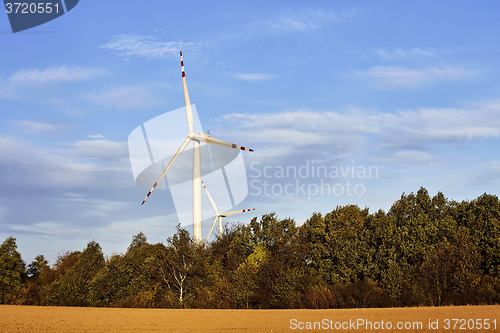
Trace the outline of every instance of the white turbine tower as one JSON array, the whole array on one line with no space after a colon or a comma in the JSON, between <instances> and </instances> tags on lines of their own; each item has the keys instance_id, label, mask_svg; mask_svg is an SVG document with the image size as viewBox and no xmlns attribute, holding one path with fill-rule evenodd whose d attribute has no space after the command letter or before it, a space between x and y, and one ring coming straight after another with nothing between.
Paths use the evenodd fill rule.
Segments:
<instances>
[{"instance_id":1,"label":"white turbine tower","mask_svg":"<svg viewBox=\"0 0 500 333\"><path fill-rule=\"evenodd\" d=\"M193 223L193 239L195 243L201 244L202 240L202 223L201 190L201 163L200 142L228 147L248 151L254 151L251 149L228 142L213 138L208 134L193 131L193 114L188 92L183 61L182 52L180 52L182 76L184 96L188 128L187 137L178 149L148 193L141 205L143 205L171 166L190 142L193 142Z\"/></svg>"},{"instance_id":2,"label":"white turbine tower","mask_svg":"<svg viewBox=\"0 0 500 333\"><path fill-rule=\"evenodd\" d=\"M219 213L216 205L205 184L202 180L201 182L205 190L213 208L215 212L216 216L212 224L205 241L205 245L207 243L213 229L218 219L219 223L218 222L219 231L219 236L223 235L222 234L222 218L228 216L233 215L244 212L256 210L254 208L250 209L246 209L234 211L231 211L223 213Z\"/></svg>"}]
</instances>

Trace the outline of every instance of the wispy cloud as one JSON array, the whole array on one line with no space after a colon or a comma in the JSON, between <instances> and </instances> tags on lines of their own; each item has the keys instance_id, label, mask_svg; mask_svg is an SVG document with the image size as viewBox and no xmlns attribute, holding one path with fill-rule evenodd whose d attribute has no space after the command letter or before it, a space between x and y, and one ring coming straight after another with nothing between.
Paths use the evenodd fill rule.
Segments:
<instances>
[{"instance_id":1,"label":"wispy cloud","mask_svg":"<svg viewBox=\"0 0 500 333\"><path fill-rule=\"evenodd\" d=\"M303 9L305 10L290 11L270 17L255 23L254 28L264 33L275 34L300 33L306 33L330 26L333 24L338 24L353 16L356 12L353 10L348 10L335 12L335 11L315 9Z\"/></svg>"},{"instance_id":2,"label":"wispy cloud","mask_svg":"<svg viewBox=\"0 0 500 333\"><path fill-rule=\"evenodd\" d=\"M0 162L0 193L0 232L8 234L14 233L20 237L27 235L37 235L30 244L39 249L44 248L45 255L48 251L54 253L54 258L65 242L69 241L69 248L74 248L75 241L84 244L90 239L101 240L105 238L121 237L120 242L127 243L131 234L129 227L134 221L138 231L145 231L156 227L154 234L164 235L171 233L176 223L165 223L165 206L158 209L153 206L146 215L137 209L143 196L143 190L137 191L131 171L126 142L107 140L81 140L54 147L46 143L36 142L13 136L0 136L0 151L2 155ZM112 237L105 234L113 228L120 228L122 223L126 223L120 232L114 232ZM146 225L151 214L157 217L155 225ZM109 245L108 254L118 250L115 245ZM158 236L157 241L162 241L164 236Z\"/></svg>"},{"instance_id":3,"label":"wispy cloud","mask_svg":"<svg viewBox=\"0 0 500 333\"><path fill-rule=\"evenodd\" d=\"M71 237L80 236L84 233L81 228L76 225L69 225L61 221L57 222L51 221L44 222L40 222L27 225L21 224L9 224L4 227L10 231L21 234L30 234L40 236L53 236L65 238L69 239Z\"/></svg>"},{"instance_id":4,"label":"wispy cloud","mask_svg":"<svg viewBox=\"0 0 500 333\"><path fill-rule=\"evenodd\" d=\"M105 137L104 135L100 134L95 134L91 135L88 135L89 138L98 139L104 139Z\"/></svg>"},{"instance_id":5,"label":"wispy cloud","mask_svg":"<svg viewBox=\"0 0 500 333\"><path fill-rule=\"evenodd\" d=\"M27 83L44 84L56 82L72 82L92 79L102 75L106 72L102 71L104 70L76 67L59 66L61 67L48 68L43 70L35 69L22 70L14 74L10 78L10 82L15 83Z\"/></svg>"},{"instance_id":6,"label":"wispy cloud","mask_svg":"<svg viewBox=\"0 0 500 333\"><path fill-rule=\"evenodd\" d=\"M224 116L224 120L230 123L226 126L236 133L227 135L237 137L243 142L259 151L259 156L271 161L314 158L322 159L326 156L344 156L360 151L365 141L365 136L379 130L379 125L368 124L371 118L368 110L360 112L360 110L353 109L344 113L336 112L321 112L310 110L299 110L260 114L231 114Z\"/></svg>"},{"instance_id":7,"label":"wispy cloud","mask_svg":"<svg viewBox=\"0 0 500 333\"><path fill-rule=\"evenodd\" d=\"M435 156L431 153L423 151L417 150L413 150L409 149L407 150L391 152L382 157L381 160L387 162L394 163L398 163L410 165L426 165L435 162Z\"/></svg>"},{"instance_id":8,"label":"wispy cloud","mask_svg":"<svg viewBox=\"0 0 500 333\"><path fill-rule=\"evenodd\" d=\"M500 120L497 115L500 110L500 101L490 101L481 103L469 108L425 108L414 110L401 111L395 114L390 113L382 114L381 120L383 121L384 132L392 134L385 139L385 145L393 147L405 147L439 142L440 143L450 143L481 138L495 138L500 136Z\"/></svg>"},{"instance_id":9,"label":"wispy cloud","mask_svg":"<svg viewBox=\"0 0 500 333\"><path fill-rule=\"evenodd\" d=\"M387 49L379 48L375 50L375 54L381 58L385 60L404 60L420 58L430 58L435 57L438 53L438 51L432 49L428 49L417 47L412 48L403 48Z\"/></svg>"},{"instance_id":10,"label":"wispy cloud","mask_svg":"<svg viewBox=\"0 0 500 333\"><path fill-rule=\"evenodd\" d=\"M0 187L7 188L16 184L23 184L28 187L43 188L48 190L59 188L79 188L100 187L101 177L111 170L123 172L122 164L129 170L128 154L125 143L102 140L96 140L80 141L70 144L63 148L56 148L35 143L27 140L14 137L0 136L0 149L2 156L0 163L0 170L4 176L0 182ZM106 182L114 182L109 177ZM121 180L115 179L119 185Z\"/></svg>"},{"instance_id":11,"label":"wispy cloud","mask_svg":"<svg viewBox=\"0 0 500 333\"><path fill-rule=\"evenodd\" d=\"M270 80L274 79L279 78L279 75L272 74L258 73L237 73L233 76L237 78L245 81L258 82L266 80Z\"/></svg>"},{"instance_id":12,"label":"wispy cloud","mask_svg":"<svg viewBox=\"0 0 500 333\"><path fill-rule=\"evenodd\" d=\"M95 68L89 68L74 66L64 66L53 67L42 69L22 69L5 78L0 78L0 99L17 99L21 98L34 99L41 101L54 100L56 94L47 95L45 90L48 85L66 84L92 80L106 75L106 70ZM57 92L61 92L59 89Z\"/></svg>"},{"instance_id":13,"label":"wispy cloud","mask_svg":"<svg viewBox=\"0 0 500 333\"><path fill-rule=\"evenodd\" d=\"M431 108L402 111L395 113L356 108L341 112L321 112L309 110L287 111L277 113L255 114L227 114L224 119L235 133L231 134L252 146L259 148L262 156L286 158L292 154L315 154L318 158L327 152L333 156L353 156L365 149L378 151L386 156L385 161L405 160L405 156L412 156L423 163L431 161L433 157L431 148L442 145L457 144L465 141L484 138L500 138L500 120L497 115L500 110L500 101L490 101L477 104L469 108Z\"/></svg>"},{"instance_id":14,"label":"wispy cloud","mask_svg":"<svg viewBox=\"0 0 500 333\"><path fill-rule=\"evenodd\" d=\"M129 57L141 57L159 59L171 56L178 56L180 50L189 49L194 47L194 42L170 41L159 41L156 37L149 35L127 34L120 34L111 38L109 42L100 46L100 48L112 50L118 52L119 55L126 58Z\"/></svg>"},{"instance_id":15,"label":"wispy cloud","mask_svg":"<svg viewBox=\"0 0 500 333\"><path fill-rule=\"evenodd\" d=\"M461 81L480 77L481 71L477 69L463 66L435 66L416 69L399 66L374 66L364 71L356 71L356 74L363 79L369 81L376 89L413 89L450 81Z\"/></svg>"},{"instance_id":16,"label":"wispy cloud","mask_svg":"<svg viewBox=\"0 0 500 333\"><path fill-rule=\"evenodd\" d=\"M116 87L105 90L90 92L83 94L82 98L88 102L99 104L115 108L131 109L148 107L156 105L159 103L157 96L153 91L163 84L154 85L151 84L147 85L136 85Z\"/></svg>"},{"instance_id":17,"label":"wispy cloud","mask_svg":"<svg viewBox=\"0 0 500 333\"><path fill-rule=\"evenodd\" d=\"M128 157L128 150L126 142L118 142L109 140L101 139L97 139L95 140L82 140L78 141L72 145L77 149L79 155L87 157L105 159L117 159L124 158Z\"/></svg>"},{"instance_id":18,"label":"wispy cloud","mask_svg":"<svg viewBox=\"0 0 500 333\"><path fill-rule=\"evenodd\" d=\"M16 124L19 128L21 132L26 134L33 135L49 135L53 133L61 131L69 128L68 124L57 123L45 121L37 121L21 120L16 122Z\"/></svg>"}]
</instances>

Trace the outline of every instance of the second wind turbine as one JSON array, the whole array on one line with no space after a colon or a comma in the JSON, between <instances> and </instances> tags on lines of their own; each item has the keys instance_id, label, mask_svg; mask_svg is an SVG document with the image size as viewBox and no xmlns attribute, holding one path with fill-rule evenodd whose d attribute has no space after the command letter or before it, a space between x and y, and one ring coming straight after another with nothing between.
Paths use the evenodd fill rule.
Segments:
<instances>
[{"instance_id":1,"label":"second wind turbine","mask_svg":"<svg viewBox=\"0 0 500 333\"><path fill-rule=\"evenodd\" d=\"M182 77L185 105L188 128L187 137L178 149L160 175L146 196L141 205L143 205L165 175L167 171L190 142L193 141L193 177L192 181L193 193L193 239L196 244L202 244L202 225L201 184L201 160L200 143L212 144L237 149L248 151L253 151L253 150L242 146L210 137L210 135L205 133L194 132L193 127L193 114L188 92L183 62L182 51L180 53Z\"/></svg>"}]
</instances>

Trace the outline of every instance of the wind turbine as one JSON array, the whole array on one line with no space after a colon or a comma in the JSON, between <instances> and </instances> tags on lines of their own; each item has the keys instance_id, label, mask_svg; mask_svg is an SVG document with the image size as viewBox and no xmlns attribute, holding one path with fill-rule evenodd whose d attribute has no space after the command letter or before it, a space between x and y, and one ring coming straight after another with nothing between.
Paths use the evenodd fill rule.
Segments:
<instances>
[{"instance_id":1,"label":"wind turbine","mask_svg":"<svg viewBox=\"0 0 500 333\"><path fill-rule=\"evenodd\" d=\"M218 223L219 231L219 236L223 235L222 234L222 218L228 216L233 215L244 212L256 210L254 208L250 209L246 209L234 211L231 211L223 213L219 213L215 203L206 186L204 182L202 180L201 182L205 190L213 208L216 214L216 216L212 224L205 241L205 245L207 243L213 229L218 219L219 221L219 225Z\"/></svg>"},{"instance_id":2,"label":"wind turbine","mask_svg":"<svg viewBox=\"0 0 500 333\"><path fill-rule=\"evenodd\" d=\"M182 77L186 113L188 129L187 137L178 149L164 169L146 196L141 205L143 205L165 175L168 170L190 142L193 142L193 180L192 184L193 192L193 239L195 243L201 244L202 240L202 223L201 190L201 162L200 143L212 144L237 149L248 151L253 151L253 150L242 146L210 137L210 135L206 133L194 132L193 127L193 114L188 92L183 62L182 51L180 53Z\"/></svg>"}]
</instances>

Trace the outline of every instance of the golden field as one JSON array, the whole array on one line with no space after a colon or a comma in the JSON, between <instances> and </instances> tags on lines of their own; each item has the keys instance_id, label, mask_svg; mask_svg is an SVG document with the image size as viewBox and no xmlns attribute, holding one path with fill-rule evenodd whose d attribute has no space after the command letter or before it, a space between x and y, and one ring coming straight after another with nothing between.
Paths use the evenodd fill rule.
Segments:
<instances>
[{"instance_id":1,"label":"golden field","mask_svg":"<svg viewBox=\"0 0 500 333\"><path fill-rule=\"evenodd\" d=\"M302 310L254 310L150 309L96 308L20 306L0 305L0 332L267 332L389 332L500 332L500 305L486 306L433 307L407 308Z\"/></svg>"}]
</instances>

